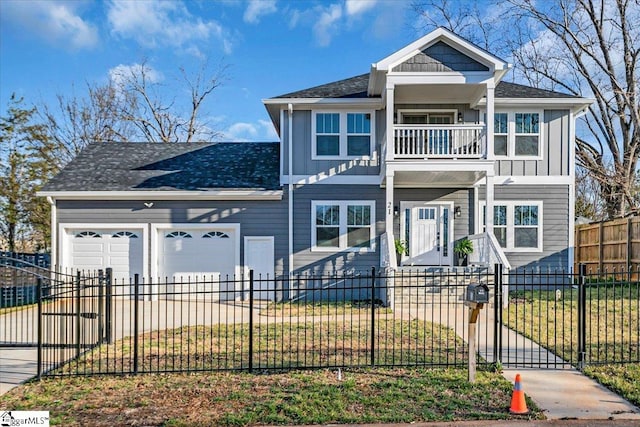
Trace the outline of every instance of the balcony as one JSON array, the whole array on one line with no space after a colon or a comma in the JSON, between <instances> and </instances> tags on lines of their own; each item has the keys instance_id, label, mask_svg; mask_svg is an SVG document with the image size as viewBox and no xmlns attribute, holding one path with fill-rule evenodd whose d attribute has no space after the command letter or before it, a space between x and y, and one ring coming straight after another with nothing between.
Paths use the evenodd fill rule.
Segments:
<instances>
[{"instance_id":1,"label":"balcony","mask_svg":"<svg viewBox=\"0 0 640 427\"><path fill-rule=\"evenodd\" d=\"M394 137L394 159L414 159L418 158L441 159L453 159L457 158L476 159L486 158L486 148L485 125L406 125L394 125L393 129Z\"/></svg>"}]
</instances>

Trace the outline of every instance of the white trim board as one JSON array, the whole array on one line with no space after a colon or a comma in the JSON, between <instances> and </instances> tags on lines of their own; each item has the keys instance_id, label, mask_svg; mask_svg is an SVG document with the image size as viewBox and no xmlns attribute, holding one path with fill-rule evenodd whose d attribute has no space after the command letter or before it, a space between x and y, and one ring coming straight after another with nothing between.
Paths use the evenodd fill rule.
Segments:
<instances>
[{"instance_id":1,"label":"white trim board","mask_svg":"<svg viewBox=\"0 0 640 427\"><path fill-rule=\"evenodd\" d=\"M45 191L37 192L36 195L40 197L50 197L55 200L138 200L142 201L155 200L281 200L283 193L281 190L213 190L211 191Z\"/></svg>"},{"instance_id":2,"label":"white trim board","mask_svg":"<svg viewBox=\"0 0 640 427\"><path fill-rule=\"evenodd\" d=\"M321 173L322 174L310 175L291 175L292 183L296 185L321 184L352 185L381 185L381 180L380 175L346 175L332 174L328 175ZM289 183L289 176L286 175L281 178L281 184L285 185Z\"/></svg>"}]
</instances>

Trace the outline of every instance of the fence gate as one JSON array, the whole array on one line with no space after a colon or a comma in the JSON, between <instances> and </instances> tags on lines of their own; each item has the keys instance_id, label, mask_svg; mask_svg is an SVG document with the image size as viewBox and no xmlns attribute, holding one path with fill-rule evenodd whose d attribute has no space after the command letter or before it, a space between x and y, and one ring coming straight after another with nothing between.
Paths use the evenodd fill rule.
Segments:
<instances>
[{"instance_id":1,"label":"fence gate","mask_svg":"<svg viewBox=\"0 0 640 427\"><path fill-rule=\"evenodd\" d=\"M0 256L0 347L27 348L34 348L38 376L48 372L77 357L86 351L102 343L109 342L111 318L111 275L109 270L104 274L100 272L93 274L69 274L53 271L19 259Z\"/></svg>"},{"instance_id":2,"label":"fence gate","mask_svg":"<svg viewBox=\"0 0 640 427\"><path fill-rule=\"evenodd\" d=\"M543 272L522 270L501 275L501 269L497 265L494 311L494 356L506 367L524 367L558 369L573 367L581 369L588 364L640 363L640 307L638 271L634 269L613 271L588 271L582 263L575 274L563 270Z\"/></svg>"}]
</instances>

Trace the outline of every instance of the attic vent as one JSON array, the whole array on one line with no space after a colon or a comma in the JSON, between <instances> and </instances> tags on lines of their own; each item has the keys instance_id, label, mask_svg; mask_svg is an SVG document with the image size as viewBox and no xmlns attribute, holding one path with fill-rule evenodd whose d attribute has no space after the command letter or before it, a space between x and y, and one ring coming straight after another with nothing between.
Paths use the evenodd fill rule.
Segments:
<instances>
[{"instance_id":1,"label":"attic vent","mask_svg":"<svg viewBox=\"0 0 640 427\"><path fill-rule=\"evenodd\" d=\"M171 232L165 235L165 238L192 238L192 237L189 233L182 231L173 231L175 232Z\"/></svg>"},{"instance_id":2,"label":"attic vent","mask_svg":"<svg viewBox=\"0 0 640 427\"><path fill-rule=\"evenodd\" d=\"M132 232L128 231L121 231L114 233L112 237L115 238L127 237L130 238L138 238L138 235Z\"/></svg>"},{"instance_id":3,"label":"attic vent","mask_svg":"<svg viewBox=\"0 0 640 427\"><path fill-rule=\"evenodd\" d=\"M76 233L74 237L79 238L99 238L102 236L98 233L93 231L83 231Z\"/></svg>"},{"instance_id":4,"label":"attic vent","mask_svg":"<svg viewBox=\"0 0 640 427\"><path fill-rule=\"evenodd\" d=\"M211 231L213 232L209 232L203 235L203 238L229 238L229 235L225 233L218 231Z\"/></svg>"}]
</instances>

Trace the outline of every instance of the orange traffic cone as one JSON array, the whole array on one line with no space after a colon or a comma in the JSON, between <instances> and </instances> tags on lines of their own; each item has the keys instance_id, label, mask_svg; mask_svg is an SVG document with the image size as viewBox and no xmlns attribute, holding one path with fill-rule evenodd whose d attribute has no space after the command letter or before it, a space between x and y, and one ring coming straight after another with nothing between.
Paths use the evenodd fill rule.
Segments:
<instances>
[{"instance_id":1,"label":"orange traffic cone","mask_svg":"<svg viewBox=\"0 0 640 427\"><path fill-rule=\"evenodd\" d=\"M515 380L515 385L512 396L510 409L510 413L515 414L526 414L529 412L527 407L525 398L523 390L522 390L520 374L517 374Z\"/></svg>"}]
</instances>

